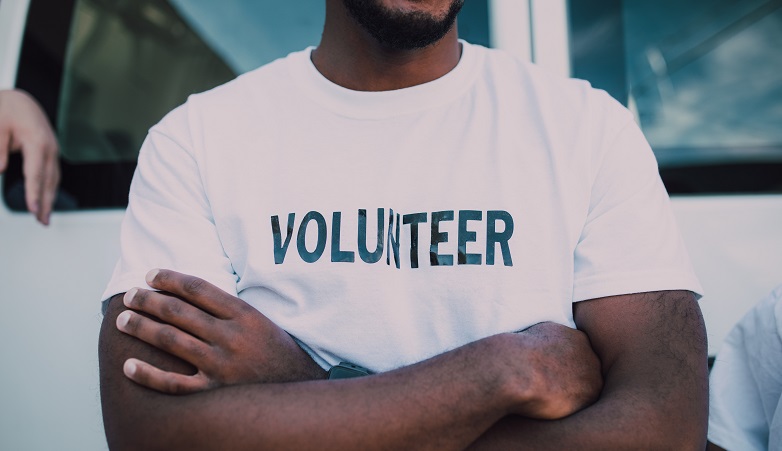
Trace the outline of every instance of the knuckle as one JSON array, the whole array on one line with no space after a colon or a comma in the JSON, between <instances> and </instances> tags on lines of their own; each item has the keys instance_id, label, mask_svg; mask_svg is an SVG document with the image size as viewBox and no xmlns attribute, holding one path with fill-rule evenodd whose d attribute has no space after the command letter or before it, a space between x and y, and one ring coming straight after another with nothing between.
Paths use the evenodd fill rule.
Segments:
<instances>
[{"instance_id":1,"label":"knuckle","mask_svg":"<svg viewBox=\"0 0 782 451\"><path fill-rule=\"evenodd\" d=\"M49 142L48 135L42 128L36 131L38 132L33 133L28 136L26 150L29 152L33 152L39 155L42 159L46 158L47 149Z\"/></svg>"},{"instance_id":2,"label":"knuckle","mask_svg":"<svg viewBox=\"0 0 782 451\"><path fill-rule=\"evenodd\" d=\"M47 178L45 186L48 191L54 191L58 184L59 184L60 178L59 172L54 172Z\"/></svg>"},{"instance_id":3,"label":"knuckle","mask_svg":"<svg viewBox=\"0 0 782 451\"><path fill-rule=\"evenodd\" d=\"M192 294L199 294L203 291L204 285L204 280L196 277L188 279L184 284L184 288L187 293Z\"/></svg>"},{"instance_id":4,"label":"knuckle","mask_svg":"<svg viewBox=\"0 0 782 451\"><path fill-rule=\"evenodd\" d=\"M225 324L225 327L221 328L226 339L228 347L238 346L241 338L242 338L242 327L234 321L230 321Z\"/></svg>"},{"instance_id":5,"label":"knuckle","mask_svg":"<svg viewBox=\"0 0 782 451\"><path fill-rule=\"evenodd\" d=\"M169 326L163 326L156 334L156 340L160 347L164 350L169 351L173 348L177 341L176 333L173 327Z\"/></svg>"},{"instance_id":6,"label":"knuckle","mask_svg":"<svg viewBox=\"0 0 782 451\"><path fill-rule=\"evenodd\" d=\"M199 359L204 359L207 353L204 347L195 342L188 343L188 352L196 358Z\"/></svg>"},{"instance_id":7,"label":"knuckle","mask_svg":"<svg viewBox=\"0 0 782 451\"><path fill-rule=\"evenodd\" d=\"M38 168L32 168L24 172L25 178L32 189L37 190L39 186L43 180L44 176L42 171L38 170Z\"/></svg>"},{"instance_id":8,"label":"knuckle","mask_svg":"<svg viewBox=\"0 0 782 451\"><path fill-rule=\"evenodd\" d=\"M216 318L210 314L205 314L207 315L200 315L200 319L203 320L210 329L213 328L217 321L217 318Z\"/></svg>"},{"instance_id":9,"label":"knuckle","mask_svg":"<svg viewBox=\"0 0 782 451\"><path fill-rule=\"evenodd\" d=\"M161 309L161 314L165 317L175 317L181 315L182 311L182 307L180 303L176 300L170 298L162 302Z\"/></svg>"},{"instance_id":10,"label":"knuckle","mask_svg":"<svg viewBox=\"0 0 782 451\"><path fill-rule=\"evenodd\" d=\"M142 309L146 306L148 299L149 295L149 291L145 290L138 290L134 297L132 302L137 308Z\"/></svg>"},{"instance_id":11,"label":"knuckle","mask_svg":"<svg viewBox=\"0 0 782 451\"><path fill-rule=\"evenodd\" d=\"M164 382L165 390L170 393L179 395L184 394L184 390L181 384L173 377L167 376Z\"/></svg>"},{"instance_id":12,"label":"knuckle","mask_svg":"<svg viewBox=\"0 0 782 451\"><path fill-rule=\"evenodd\" d=\"M217 388L223 385L219 381L213 378L209 378L205 376L199 378L197 385L197 390L207 390Z\"/></svg>"},{"instance_id":13,"label":"knuckle","mask_svg":"<svg viewBox=\"0 0 782 451\"><path fill-rule=\"evenodd\" d=\"M244 314L247 315L253 315L258 313L258 310L250 304L239 299L239 302L234 303L237 305L239 312Z\"/></svg>"},{"instance_id":14,"label":"knuckle","mask_svg":"<svg viewBox=\"0 0 782 451\"><path fill-rule=\"evenodd\" d=\"M54 136L48 135L46 138L45 151L47 158L51 161L56 161L57 157L59 153L59 147L56 140Z\"/></svg>"}]
</instances>

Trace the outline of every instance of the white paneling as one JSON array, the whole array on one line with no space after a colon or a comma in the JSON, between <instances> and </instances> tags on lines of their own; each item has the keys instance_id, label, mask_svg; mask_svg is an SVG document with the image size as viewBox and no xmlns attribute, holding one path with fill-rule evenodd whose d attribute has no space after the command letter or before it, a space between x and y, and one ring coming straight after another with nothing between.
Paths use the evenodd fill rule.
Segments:
<instances>
[{"instance_id":1,"label":"white paneling","mask_svg":"<svg viewBox=\"0 0 782 451\"><path fill-rule=\"evenodd\" d=\"M564 76L570 76L571 72L569 54L569 34L568 29L569 23L567 15L567 0L530 0L531 4L530 10L531 14L533 59L537 64L545 68L550 72Z\"/></svg>"},{"instance_id":2,"label":"white paneling","mask_svg":"<svg viewBox=\"0 0 782 451\"><path fill-rule=\"evenodd\" d=\"M36 223L31 214L11 213L0 200L0 363L0 450L106 450L100 406L97 360L97 340L101 320L99 299L118 255L120 210L53 214L51 227L46 228ZM14 85L29 0L1 0L0 5L0 88L10 88Z\"/></svg>"},{"instance_id":3,"label":"white paneling","mask_svg":"<svg viewBox=\"0 0 782 451\"><path fill-rule=\"evenodd\" d=\"M782 195L754 196L726 196L673 197L673 206L680 228L694 265L705 291L701 304L707 327L710 355L716 354L728 332L746 311L768 294L776 286L782 283Z\"/></svg>"},{"instance_id":4,"label":"white paneling","mask_svg":"<svg viewBox=\"0 0 782 451\"><path fill-rule=\"evenodd\" d=\"M490 28L490 37L492 46L507 51L520 59L532 61L530 19L530 0L489 0Z\"/></svg>"},{"instance_id":5,"label":"white paneling","mask_svg":"<svg viewBox=\"0 0 782 451\"><path fill-rule=\"evenodd\" d=\"M0 89L5 89L13 87L15 79L20 49L23 35L25 20L30 0L2 0L0 3Z\"/></svg>"},{"instance_id":6,"label":"white paneling","mask_svg":"<svg viewBox=\"0 0 782 451\"><path fill-rule=\"evenodd\" d=\"M102 317L100 313L100 297L119 254L119 226L123 212L117 210L101 212L59 213L53 215L51 227L45 228L37 224L32 216L27 214L4 214L0 216L0 355L0 450L100 450L106 448L100 406L97 360L98 333Z\"/></svg>"}]
</instances>

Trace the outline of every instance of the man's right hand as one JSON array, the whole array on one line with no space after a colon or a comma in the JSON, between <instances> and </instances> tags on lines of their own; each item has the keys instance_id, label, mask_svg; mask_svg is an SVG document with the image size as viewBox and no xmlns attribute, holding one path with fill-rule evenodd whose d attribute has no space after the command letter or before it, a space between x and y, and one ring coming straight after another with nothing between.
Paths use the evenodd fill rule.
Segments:
<instances>
[{"instance_id":1,"label":"man's right hand","mask_svg":"<svg viewBox=\"0 0 782 451\"><path fill-rule=\"evenodd\" d=\"M198 371L192 375L185 375L175 372L162 370L144 361L134 358L127 359L124 366L124 375L139 384L168 394L187 394L228 385L254 383L287 382L325 378L325 373L296 343L287 333L250 305L199 278L166 270L154 270L147 275L147 284L163 292L133 289L125 294L123 301L128 310L117 316L117 327L123 332L158 348L193 365ZM136 312L153 316L157 321Z\"/></svg>"},{"instance_id":2,"label":"man's right hand","mask_svg":"<svg viewBox=\"0 0 782 451\"><path fill-rule=\"evenodd\" d=\"M546 322L538 324L518 333L501 335L496 353L500 362L502 372L509 377L505 380L514 402L511 413L534 419L552 420L568 416L594 403L599 397L603 384L600 361L591 346L588 337L583 332L559 324Z\"/></svg>"}]
</instances>

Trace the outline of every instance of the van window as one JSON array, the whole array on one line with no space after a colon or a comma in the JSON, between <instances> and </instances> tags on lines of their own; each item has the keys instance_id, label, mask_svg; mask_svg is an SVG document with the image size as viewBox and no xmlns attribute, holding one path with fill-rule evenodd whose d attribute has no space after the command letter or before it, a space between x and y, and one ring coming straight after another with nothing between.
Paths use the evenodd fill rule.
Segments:
<instances>
[{"instance_id":1,"label":"van window","mask_svg":"<svg viewBox=\"0 0 782 451\"><path fill-rule=\"evenodd\" d=\"M570 0L569 7L573 75L607 91L631 109L655 152L666 187L672 194L714 193L781 193L782 189L782 89L779 72L782 65L782 2L763 0Z\"/></svg>"},{"instance_id":2,"label":"van window","mask_svg":"<svg viewBox=\"0 0 782 451\"><path fill-rule=\"evenodd\" d=\"M184 102L189 94L207 90L270 61L319 42L325 11L325 0L299 0L295 2L262 2L255 0L214 1L210 0L31 0L16 85L28 91L41 101L57 131L61 146L62 183L55 210L125 207L139 148L149 128L171 110ZM458 22L461 36L474 43L489 45L489 14L486 0L465 3ZM25 210L20 160L17 155L10 163L3 187L4 200L12 210Z\"/></svg>"}]
</instances>

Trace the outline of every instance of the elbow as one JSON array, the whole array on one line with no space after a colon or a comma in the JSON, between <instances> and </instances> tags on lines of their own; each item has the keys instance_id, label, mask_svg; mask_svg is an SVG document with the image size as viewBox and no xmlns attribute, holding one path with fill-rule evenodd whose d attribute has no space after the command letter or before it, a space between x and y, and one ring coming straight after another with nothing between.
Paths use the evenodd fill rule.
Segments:
<instances>
[{"instance_id":1,"label":"elbow","mask_svg":"<svg viewBox=\"0 0 782 451\"><path fill-rule=\"evenodd\" d=\"M607 448L616 449L642 449L691 450L704 451L707 445L708 403L704 396L689 396L686 392L673 396L662 395L656 390L656 396L636 396L624 398L620 404L614 404L608 408L613 411L622 411L623 413L616 417L616 423L612 426L611 431L604 442L612 444Z\"/></svg>"},{"instance_id":2,"label":"elbow","mask_svg":"<svg viewBox=\"0 0 782 451\"><path fill-rule=\"evenodd\" d=\"M678 415L673 415L669 412L664 412L657 415L657 418L649 422L648 431L651 433L649 437L650 443L655 445L648 447L655 449L672 449L686 451L690 450L697 451L702 451L706 449L707 443L707 418L705 413L702 415L695 414L688 418L684 418Z\"/></svg>"},{"instance_id":3,"label":"elbow","mask_svg":"<svg viewBox=\"0 0 782 451\"><path fill-rule=\"evenodd\" d=\"M181 434L181 423L177 420L183 415L176 415L165 404L166 399L162 399L153 393L151 397L138 396L134 397L118 395L125 394L121 390L107 391L103 386L101 399L104 430L108 448L113 451L138 450L168 450L181 449L181 443L176 443L177 437L183 438L187 434Z\"/></svg>"},{"instance_id":4,"label":"elbow","mask_svg":"<svg viewBox=\"0 0 782 451\"><path fill-rule=\"evenodd\" d=\"M111 427L107 424L104 424L107 443L109 449L113 451L128 451L136 449L150 449L148 443L142 443L138 434L135 438L133 435L115 427Z\"/></svg>"},{"instance_id":5,"label":"elbow","mask_svg":"<svg viewBox=\"0 0 782 451\"><path fill-rule=\"evenodd\" d=\"M674 442L668 449L703 451L707 446L707 430L706 426L702 427L699 425L694 425L687 430L674 432Z\"/></svg>"},{"instance_id":6,"label":"elbow","mask_svg":"<svg viewBox=\"0 0 782 451\"><path fill-rule=\"evenodd\" d=\"M118 418L108 418L104 413L104 424L105 432L108 448L113 451L154 450L166 450L177 449L176 447L164 442L165 435L156 433L150 430L149 426L144 421L136 422Z\"/></svg>"},{"instance_id":7,"label":"elbow","mask_svg":"<svg viewBox=\"0 0 782 451\"><path fill-rule=\"evenodd\" d=\"M706 435L694 434L686 434L688 435L674 436L670 437L666 440L664 440L659 449L672 449L684 451L702 451L706 449L707 445Z\"/></svg>"},{"instance_id":8,"label":"elbow","mask_svg":"<svg viewBox=\"0 0 782 451\"><path fill-rule=\"evenodd\" d=\"M661 443L659 449L672 449L684 451L704 451L707 447L707 443L706 434L685 434L687 435L673 436L669 437Z\"/></svg>"},{"instance_id":9,"label":"elbow","mask_svg":"<svg viewBox=\"0 0 782 451\"><path fill-rule=\"evenodd\" d=\"M157 449L159 448L149 447L149 443L143 443L136 439L118 434L109 433L107 429L106 434L108 449L112 451L128 451L142 449Z\"/></svg>"}]
</instances>

